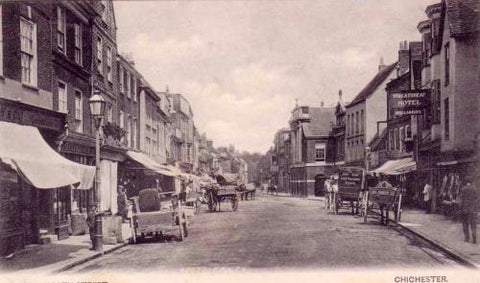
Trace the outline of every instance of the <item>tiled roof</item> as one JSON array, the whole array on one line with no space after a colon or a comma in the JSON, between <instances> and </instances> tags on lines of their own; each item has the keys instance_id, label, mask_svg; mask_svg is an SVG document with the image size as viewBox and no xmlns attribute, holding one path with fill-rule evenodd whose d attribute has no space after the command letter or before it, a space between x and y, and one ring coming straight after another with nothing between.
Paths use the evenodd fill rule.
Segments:
<instances>
[{"instance_id":1,"label":"tiled roof","mask_svg":"<svg viewBox=\"0 0 480 283\"><path fill-rule=\"evenodd\" d=\"M315 107L310 107L309 110L310 118L310 122L302 124L303 130L305 137L325 136L329 135L330 129L333 122L335 118L335 107L321 107L323 108Z\"/></svg>"},{"instance_id":2,"label":"tiled roof","mask_svg":"<svg viewBox=\"0 0 480 283\"><path fill-rule=\"evenodd\" d=\"M385 67L375 75L375 76L366 86L346 107L352 106L367 99L370 95L374 93L377 88L383 83L395 68L397 64L398 63L394 63L390 65Z\"/></svg>"},{"instance_id":3,"label":"tiled roof","mask_svg":"<svg viewBox=\"0 0 480 283\"><path fill-rule=\"evenodd\" d=\"M450 26L450 32L452 37L469 33L480 32L480 0L445 0L446 7L446 11L449 18Z\"/></svg>"}]
</instances>

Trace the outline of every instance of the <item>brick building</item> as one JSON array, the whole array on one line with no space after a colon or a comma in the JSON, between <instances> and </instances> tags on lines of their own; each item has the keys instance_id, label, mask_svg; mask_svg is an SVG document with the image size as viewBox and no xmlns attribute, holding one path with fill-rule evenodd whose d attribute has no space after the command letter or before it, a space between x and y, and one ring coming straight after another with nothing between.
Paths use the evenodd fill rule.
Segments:
<instances>
[{"instance_id":1,"label":"brick building","mask_svg":"<svg viewBox=\"0 0 480 283\"><path fill-rule=\"evenodd\" d=\"M334 111L334 107L320 107L296 106L292 112L290 121L291 141L291 152L292 156L290 170L290 188L293 194L306 197L306 196L321 195L323 192L324 180L333 174L334 146L334 141L330 135L330 128L335 119Z\"/></svg>"}]
</instances>

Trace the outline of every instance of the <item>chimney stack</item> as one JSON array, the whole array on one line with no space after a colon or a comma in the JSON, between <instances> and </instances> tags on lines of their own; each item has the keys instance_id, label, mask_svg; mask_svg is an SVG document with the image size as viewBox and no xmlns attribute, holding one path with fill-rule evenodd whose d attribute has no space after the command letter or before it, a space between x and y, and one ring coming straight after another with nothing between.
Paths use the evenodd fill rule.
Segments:
<instances>
[{"instance_id":1,"label":"chimney stack","mask_svg":"<svg viewBox=\"0 0 480 283\"><path fill-rule=\"evenodd\" d=\"M343 97L342 99L343 94L341 89L340 89L338 94L339 96L339 101L342 102L343 102Z\"/></svg>"},{"instance_id":2,"label":"chimney stack","mask_svg":"<svg viewBox=\"0 0 480 283\"><path fill-rule=\"evenodd\" d=\"M384 56L380 57L380 63L378 67L378 70L379 72L383 70L386 66L384 63L384 58L382 57Z\"/></svg>"},{"instance_id":3,"label":"chimney stack","mask_svg":"<svg viewBox=\"0 0 480 283\"><path fill-rule=\"evenodd\" d=\"M401 76L409 71L410 61L410 54L409 50L408 43L405 39L404 41L400 43L398 54L398 55L397 76Z\"/></svg>"},{"instance_id":4,"label":"chimney stack","mask_svg":"<svg viewBox=\"0 0 480 283\"><path fill-rule=\"evenodd\" d=\"M324 101L321 101L320 104L321 107L324 107Z\"/></svg>"}]
</instances>

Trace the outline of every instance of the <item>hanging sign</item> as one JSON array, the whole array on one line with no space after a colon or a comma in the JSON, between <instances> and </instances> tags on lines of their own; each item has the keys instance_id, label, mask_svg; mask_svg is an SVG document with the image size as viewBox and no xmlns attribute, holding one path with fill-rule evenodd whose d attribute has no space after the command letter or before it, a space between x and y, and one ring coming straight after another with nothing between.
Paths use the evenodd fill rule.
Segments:
<instances>
[{"instance_id":1,"label":"hanging sign","mask_svg":"<svg viewBox=\"0 0 480 283\"><path fill-rule=\"evenodd\" d=\"M394 116L415 115L423 115L426 108L430 103L429 90L411 90L407 91L403 91L399 93L389 93L390 105L391 105Z\"/></svg>"}]
</instances>

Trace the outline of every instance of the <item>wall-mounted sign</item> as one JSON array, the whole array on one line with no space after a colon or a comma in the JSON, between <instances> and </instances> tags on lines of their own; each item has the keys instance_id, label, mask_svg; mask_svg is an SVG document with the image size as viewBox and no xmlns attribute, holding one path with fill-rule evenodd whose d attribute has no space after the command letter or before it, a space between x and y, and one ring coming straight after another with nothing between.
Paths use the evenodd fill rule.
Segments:
<instances>
[{"instance_id":1,"label":"wall-mounted sign","mask_svg":"<svg viewBox=\"0 0 480 283\"><path fill-rule=\"evenodd\" d=\"M426 108L430 103L429 90L412 90L410 91L403 91L399 93L389 93L389 97L391 108L393 112L394 116L415 115L423 115Z\"/></svg>"}]
</instances>

